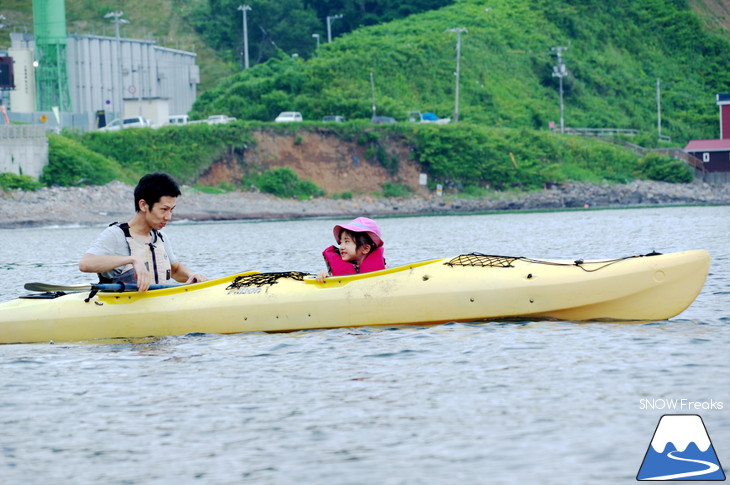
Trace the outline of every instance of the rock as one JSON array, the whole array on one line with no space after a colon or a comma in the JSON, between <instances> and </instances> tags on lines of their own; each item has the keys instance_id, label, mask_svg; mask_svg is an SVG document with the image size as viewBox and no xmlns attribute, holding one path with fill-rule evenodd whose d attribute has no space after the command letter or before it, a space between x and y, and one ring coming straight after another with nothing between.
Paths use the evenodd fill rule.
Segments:
<instances>
[{"instance_id":1,"label":"rock","mask_svg":"<svg viewBox=\"0 0 730 485\"><path fill-rule=\"evenodd\" d=\"M478 199L441 198L429 195L417 195L410 198L384 199L367 195L346 200L325 198L302 201L283 199L259 192L232 192L218 195L201 193L184 186L175 214L176 219L198 220L220 220L325 217L355 217L363 214L373 216L395 214L403 215L571 208L666 205L687 204L730 204L730 186L701 183L675 184L637 180L623 185L591 184L582 183L555 185L535 193L501 193ZM0 194L0 228L58 225L103 225L116 221L127 221L133 214L133 188L117 181L106 185L71 188L62 187L46 188L34 192L14 191Z\"/></svg>"}]
</instances>

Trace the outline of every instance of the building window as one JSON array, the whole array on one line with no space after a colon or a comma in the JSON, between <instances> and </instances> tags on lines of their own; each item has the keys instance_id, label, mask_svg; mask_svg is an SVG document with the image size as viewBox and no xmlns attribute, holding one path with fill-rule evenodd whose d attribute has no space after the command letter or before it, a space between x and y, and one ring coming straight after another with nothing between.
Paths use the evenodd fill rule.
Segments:
<instances>
[{"instance_id":1,"label":"building window","mask_svg":"<svg viewBox=\"0 0 730 485\"><path fill-rule=\"evenodd\" d=\"M702 156L702 161L706 163L710 161L710 156L709 152L704 152Z\"/></svg>"}]
</instances>

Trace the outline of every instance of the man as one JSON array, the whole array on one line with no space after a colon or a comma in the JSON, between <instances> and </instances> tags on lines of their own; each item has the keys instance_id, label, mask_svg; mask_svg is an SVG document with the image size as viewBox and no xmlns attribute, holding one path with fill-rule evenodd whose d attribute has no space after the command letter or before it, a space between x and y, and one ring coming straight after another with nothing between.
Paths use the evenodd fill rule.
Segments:
<instances>
[{"instance_id":1,"label":"man","mask_svg":"<svg viewBox=\"0 0 730 485\"><path fill-rule=\"evenodd\" d=\"M135 216L125 224L114 223L101 233L80 261L79 268L82 272L97 273L101 283L117 282L136 283L140 291L145 291L153 284L166 284L173 280L186 283L206 281L206 277L191 270L176 259L168 236L161 231L172 218L177 198L181 194L178 184L166 173L152 173L142 177L134 190L135 204Z\"/></svg>"}]
</instances>

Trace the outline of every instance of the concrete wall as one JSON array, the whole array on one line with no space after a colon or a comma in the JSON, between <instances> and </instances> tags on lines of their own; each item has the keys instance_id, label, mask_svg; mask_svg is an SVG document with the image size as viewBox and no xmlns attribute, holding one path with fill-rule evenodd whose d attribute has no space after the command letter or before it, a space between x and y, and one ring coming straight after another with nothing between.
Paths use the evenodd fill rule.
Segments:
<instances>
[{"instance_id":1,"label":"concrete wall","mask_svg":"<svg viewBox=\"0 0 730 485\"><path fill-rule=\"evenodd\" d=\"M10 173L28 175L37 178L41 175L43 169L48 163L48 142L46 136L46 131L43 126L21 125L0 125L0 173Z\"/></svg>"}]
</instances>

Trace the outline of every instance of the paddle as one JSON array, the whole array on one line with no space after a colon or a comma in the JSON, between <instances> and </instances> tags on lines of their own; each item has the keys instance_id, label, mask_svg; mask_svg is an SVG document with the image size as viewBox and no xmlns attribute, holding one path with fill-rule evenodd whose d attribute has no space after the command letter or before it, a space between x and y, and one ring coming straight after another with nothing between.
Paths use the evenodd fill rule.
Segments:
<instances>
[{"instance_id":1,"label":"paddle","mask_svg":"<svg viewBox=\"0 0 730 485\"><path fill-rule=\"evenodd\" d=\"M137 285L125 283L98 283L70 285L57 285L38 282L31 282L24 285L25 289L30 291L47 292L55 292L59 291L70 292L80 292L91 291L112 292L137 291ZM175 287L181 285L177 284L164 285L166 284L151 284L149 290L155 290Z\"/></svg>"}]
</instances>

